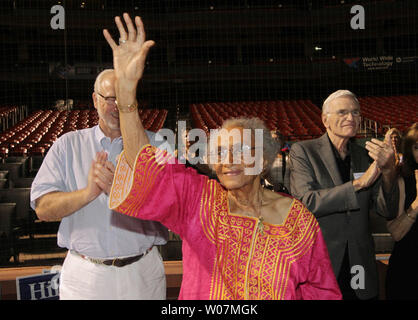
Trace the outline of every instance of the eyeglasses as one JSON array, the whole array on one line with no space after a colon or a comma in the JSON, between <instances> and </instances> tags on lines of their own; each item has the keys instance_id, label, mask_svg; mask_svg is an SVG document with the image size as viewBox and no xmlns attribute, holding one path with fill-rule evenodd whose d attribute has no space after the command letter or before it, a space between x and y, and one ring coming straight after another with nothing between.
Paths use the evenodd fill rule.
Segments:
<instances>
[{"instance_id":1,"label":"eyeglasses","mask_svg":"<svg viewBox=\"0 0 418 320\"><path fill-rule=\"evenodd\" d=\"M96 92L99 96L103 98L107 104L111 105L115 105L116 103L116 97L112 96L104 96L98 92Z\"/></svg>"},{"instance_id":2,"label":"eyeglasses","mask_svg":"<svg viewBox=\"0 0 418 320\"><path fill-rule=\"evenodd\" d=\"M359 117L361 115L360 110L350 110L342 109L335 112L328 112L328 114L335 114L339 116L340 117L347 117L350 112L352 116L355 117Z\"/></svg>"},{"instance_id":3,"label":"eyeglasses","mask_svg":"<svg viewBox=\"0 0 418 320\"><path fill-rule=\"evenodd\" d=\"M219 147L217 151L213 152L210 153L211 156L214 156L218 163L222 162L226 159L229 152L232 154L233 158L234 159L250 157L251 155L251 150L255 150L257 148L255 147L251 147L247 145L235 145L230 149L223 147Z\"/></svg>"}]
</instances>

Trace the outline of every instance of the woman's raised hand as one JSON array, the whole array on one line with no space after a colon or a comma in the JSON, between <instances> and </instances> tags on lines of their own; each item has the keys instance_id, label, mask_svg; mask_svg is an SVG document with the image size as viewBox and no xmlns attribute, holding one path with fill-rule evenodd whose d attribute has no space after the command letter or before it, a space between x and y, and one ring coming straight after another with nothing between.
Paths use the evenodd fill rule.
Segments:
<instances>
[{"instance_id":1,"label":"woman's raised hand","mask_svg":"<svg viewBox=\"0 0 418 320\"><path fill-rule=\"evenodd\" d=\"M135 27L128 13L124 13L123 18L127 28L127 32L121 18L119 16L115 17L115 22L119 32L119 45L115 42L107 29L103 30L104 37L112 49L115 73L117 86L116 92L117 94L119 89L132 91L136 90L137 83L142 77L145 66L145 62L150 48L156 43L151 40L145 41L146 38L143 24L141 18L137 16L134 18Z\"/></svg>"}]
</instances>

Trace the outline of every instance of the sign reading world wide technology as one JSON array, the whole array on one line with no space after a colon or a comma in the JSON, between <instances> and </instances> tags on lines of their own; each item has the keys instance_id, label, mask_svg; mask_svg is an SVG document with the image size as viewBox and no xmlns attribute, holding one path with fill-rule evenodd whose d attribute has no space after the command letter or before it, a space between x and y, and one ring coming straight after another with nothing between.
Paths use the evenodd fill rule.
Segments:
<instances>
[{"instance_id":1,"label":"sign reading world wide technology","mask_svg":"<svg viewBox=\"0 0 418 320\"><path fill-rule=\"evenodd\" d=\"M395 69L401 69L410 68L416 66L418 60L418 56L395 56L390 55L386 56L359 57L346 58L342 59L345 65L349 67L351 70L364 71L385 71Z\"/></svg>"}]
</instances>

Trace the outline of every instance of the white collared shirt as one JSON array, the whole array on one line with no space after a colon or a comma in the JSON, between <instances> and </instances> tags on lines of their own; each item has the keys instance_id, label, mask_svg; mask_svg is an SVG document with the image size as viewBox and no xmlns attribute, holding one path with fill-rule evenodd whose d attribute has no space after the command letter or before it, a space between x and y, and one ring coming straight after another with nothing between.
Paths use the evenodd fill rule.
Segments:
<instances>
[{"instance_id":1,"label":"white collared shirt","mask_svg":"<svg viewBox=\"0 0 418 320\"><path fill-rule=\"evenodd\" d=\"M90 257L99 258L110 258L131 256L143 253L153 245L165 244L168 236L168 230L158 222L139 220L110 210L108 206L108 196L102 193L93 201L78 211L62 219L58 233L58 245ZM35 200L45 194L53 191L72 192L86 187L89 170L96 153L103 150L108 153L108 160L115 165L117 157L123 149L122 137L117 138L112 141L104 134L98 125L91 128L69 132L57 139L48 152L33 182L31 192L31 207L35 209ZM156 145L154 133L147 131L151 144Z\"/></svg>"}]
</instances>

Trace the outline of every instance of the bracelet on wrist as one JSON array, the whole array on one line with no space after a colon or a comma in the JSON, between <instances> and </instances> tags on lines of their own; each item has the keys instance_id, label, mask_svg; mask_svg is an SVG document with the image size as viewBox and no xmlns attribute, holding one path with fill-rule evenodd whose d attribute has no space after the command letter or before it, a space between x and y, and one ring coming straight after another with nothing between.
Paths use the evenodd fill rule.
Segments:
<instances>
[{"instance_id":1,"label":"bracelet on wrist","mask_svg":"<svg viewBox=\"0 0 418 320\"><path fill-rule=\"evenodd\" d=\"M138 102L136 101L132 104L125 106L119 105L117 101L116 100L116 104L119 111L123 113L129 113L137 110L138 108Z\"/></svg>"}]
</instances>

